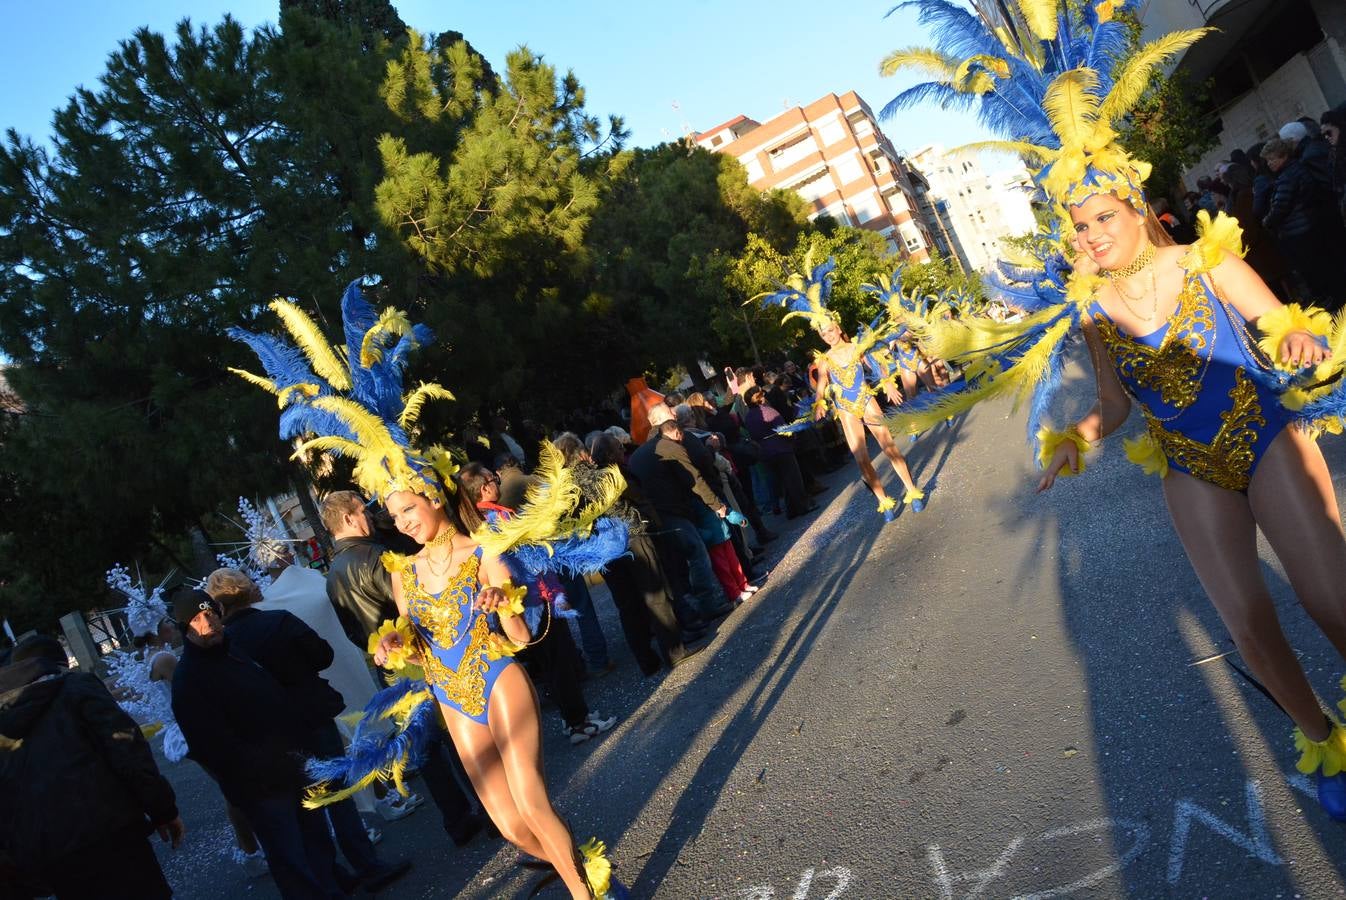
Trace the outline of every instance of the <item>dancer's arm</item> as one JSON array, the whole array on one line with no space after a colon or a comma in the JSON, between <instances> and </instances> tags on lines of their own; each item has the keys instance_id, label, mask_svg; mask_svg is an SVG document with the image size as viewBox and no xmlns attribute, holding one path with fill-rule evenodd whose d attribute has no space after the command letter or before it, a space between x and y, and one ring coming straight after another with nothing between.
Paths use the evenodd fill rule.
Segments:
<instances>
[{"instance_id":1,"label":"dancer's arm","mask_svg":"<svg viewBox=\"0 0 1346 900\"><path fill-rule=\"evenodd\" d=\"M489 553L483 553L479 570L479 576L482 586L476 600L476 605L486 613L497 612L499 607L509 603L509 599L501 587L507 583L512 584L510 571L499 557ZM533 637L522 615L498 615L502 629L507 637L516 644L525 645L532 641Z\"/></svg>"},{"instance_id":2,"label":"dancer's arm","mask_svg":"<svg viewBox=\"0 0 1346 900\"><path fill-rule=\"evenodd\" d=\"M813 405L813 417L815 421L820 420L827 414L827 408L826 389L830 382L828 357L824 354L819 354L815 359L816 372L815 393L815 399Z\"/></svg>"},{"instance_id":3,"label":"dancer's arm","mask_svg":"<svg viewBox=\"0 0 1346 900\"><path fill-rule=\"evenodd\" d=\"M1252 268L1234 253L1225 253L1223 258L1210 273L1218 295L1229 302L1246 321L1258 324L1264 315L1281 311L1284 307ZM1276 361L1284 363L1296 369L1303 366L1316 365L1331 356L1330 350L1323 346L1309 330L1299 328L1287 332L1279 342Z\"/></svg>"},{"instance_id":4,"label":"dancer's arm","mask_svg":"<svg viewBox=\"0 0 1346 900\"><path fill-rule=\"evenodd\" d=\"M1091 410L1070 429L1090 444L1098 442L1121 426L1129 415L1131 402L1110 360L1092 321L1084 319L1081 324L1095 377L1098 398ZM1068 468L1070 474L1077 474L1081 469L1079 445L1073 440L1064 440L1058 446L1050 461L1045 467L1037 489L1040 492L1050 489L1059 475Z\"/></svg>"}]
</instances>

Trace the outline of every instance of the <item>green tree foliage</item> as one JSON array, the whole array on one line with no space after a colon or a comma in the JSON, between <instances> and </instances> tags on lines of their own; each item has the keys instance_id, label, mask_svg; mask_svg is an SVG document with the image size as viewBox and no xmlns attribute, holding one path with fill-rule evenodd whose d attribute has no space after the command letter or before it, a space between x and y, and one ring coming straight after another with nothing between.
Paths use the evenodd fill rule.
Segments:
<instances>
[{"instance_id":1,"label":"green tree foliage","mask_svg":"<svg viewBox=\"0 0 1346 900\"><path fill-rule=\"evenodd\" d=\"M1178 70L1169 77L1157 72L1153 77L1150 86L1119 135L1119 142L1132 156L1149 162L1153 168L1146 184L1151 196L1167 196L1174 202L1182 196L1182 179L1184 170L1196 162L1218 142L1218 135L1213 116L1208 111L1209 84L1193 84L1184 71Z\"/></svg>"},{"instance_id":2,"label":"green tree foliage","mask_svg":"<svg viewBox=\"0 0 1346 900\"><path fill-rule=\"evenodd\" d=\"M966 273L950 259L936 254L927 262L912 264L904 268L902 275L903 290L925 297L937 297L947 292L951 292L972 298L977 305L984 303L986 298L980 274L976 272Z\"/></svg>"},{"instance_id":3,"label":"green tree foliage","mask_svg":"<svg viewBox=\"0 0 1346 900\"><path fill-rule=\"evenodd\" d=\"M589 302L597 314L594 329L616 383L647 370L658 372L680 365L695 373L697 360L726 352L741 360L750 358L748 338L733 281L739 257L752 240L768 249L790 248L806 225L804 203L796 195L778 191L763 193L749 186L743 167L732 157L674 143L635 151L627 166L610 183L588 235L596 289Z\"/></svg>"},{"instance_id":4,"label":"green tree foliage","mask_svg":"<svg viewBox=\"0 0 1346 900\"><path fill-rule=\"evenodd\" d=\"M265 30L250 37L230 18L210 30L180 25L173 40L140 30L113 54L97 89L81 89L55 117L56 138L50 151L9 131L0 153L0 350L14 363L6 374L26 408L0 443L0 467L13 478L0 547L0 612L39 596L50 611L84 607L97 600L103 572L112 561L132 561L210 519L211 509L231 507L239 494L263 494L284 486L286 450L275 437L275 406L224 371L247 362L247 352L224 337L225 327L257 320L267 299L282 294L333 309L342 281L362 272L394 269L405 256L394 243L370 241L377 220L371 204L373 141L359 136L384 108L376 95L383 65L362 55L363 32L289 12L280 32Z\"/></svg>"}]
</instances>

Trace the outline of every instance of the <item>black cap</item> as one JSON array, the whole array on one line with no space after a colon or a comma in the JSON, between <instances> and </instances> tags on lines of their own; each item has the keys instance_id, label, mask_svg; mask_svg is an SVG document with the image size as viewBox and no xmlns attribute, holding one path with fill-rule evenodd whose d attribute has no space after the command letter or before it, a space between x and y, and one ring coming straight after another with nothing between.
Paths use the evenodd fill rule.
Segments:
<instances>
[{"instance_id":1,"label":"black cap","mask_svg":"<svg viewBox=\"0 0 1346 900\"><path fill-rule=\"evenodd\" d=\"M173 617L183 628L203 610L213 610L218 614L220 610L219 606L205 591L198 589L180 590L175 596L172 603L172 611Z\"/></svg>"}]
</instances>

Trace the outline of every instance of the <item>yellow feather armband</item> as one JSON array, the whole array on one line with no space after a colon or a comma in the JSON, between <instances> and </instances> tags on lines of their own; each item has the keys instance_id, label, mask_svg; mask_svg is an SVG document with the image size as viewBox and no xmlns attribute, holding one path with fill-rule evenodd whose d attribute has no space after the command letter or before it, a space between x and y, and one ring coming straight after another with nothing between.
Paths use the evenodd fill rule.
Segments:
<instances>
[{"instance_id":1,"label":"yellow feather armband","mask_svg":"<svg viewBox=\"0 0 1346 900\"><path fill-rule=\"evenodd\" d=\"M819 417L820 410L824 414L827 412L829 404L825 396L818 395L815 399L811 408L811 414L815 419Z\"/></svg>"},{"instance_id":2,"label":"yellow feather armband","mask_svg":"<svg viewBox=\"0 0 1346 900\"><path fill-rule=\"evenodd\" d=\"M527 586L515 586L510 580L506 580L499 588L506 595L506 602L496 607L495 611L502 619L522 615L524 611L524 599L527 594Z\"/></svg>"},{"instance_id":3,"label":"yellow feather armband","mask_svg":"<svg viewBox=\"0 0 1346 900\"><path fill-rule=\"evenodd\" d=\"M1324 776L1330 777L1346 770L1346 733L1340 725L1334 723L1329 734L1325 740L1320 742L1310 740L1299 728L1295 728L1293 733L1296 748L1302 753L1295 767L1302 773L1311 774L1321 769Z\"/></svg>"},{"instance_id":4,"label":"yellow feather armband","mask_svg":"<svg viewBox=\"0 0 1346 900\"><path fill-rule=\"evenodd\" d=\"M1257 318L1256 325L1262 336L1258 342L1260 349L1270 358L1277 369L1294 372L1296 368L1283 362L1281 351L1284 342L1292 333L1307 332L1316 337L1325 337L1331 328L1331 315L1324 310L1306 309L1295 303L1283 305Z\"/></svg>"},{"instance_id":5,"label":"yellow feather armband","mask_svg":"<svg viewBox=\"0 0 1346 900\"><path fill-rule=\"evenodd\" d=\"M1203 210L1198 213L1196 227L1199 236L1182 259L1181 266L1191 274L1203 274L1212 270L1222 261L1226 253L1232 253L1241 257L1246 253L1242 240L1242 230L1237 220L1220 211L1212 221L1207 211Z\"/></svg>"},{"instance_id":6,"label":"yellow feather armband","mask_svg":"<svg viewBox=\"0 0 1346 900\"><path fill-rule=\"evenodd\" d=\"M1090 442L1083 437L1074 427L1060 432L1043 427L1038 431L1039 451L1039 462L1040 468L1046 469L1051 462L1058 448L1067 441L1075 443L1080 455L1078 471L1074 471L1067 467L1061 474L1066 476L1070 476L1082 473L1085 469L1085 454L1090 448Z\"/></svg>"},{"instance_id":7,"label":"yellow feather armband","mask_svg":"<svg viewBox=\"0 0 1346 900\"><path fill-rule=\"evenodd\" d=\"M404 668L416 649L416 634L409 620L404 617L398 617L395 621L385 620L377 630L369 636L367 647L368 654L373 656L387 640L388 646L384 647L385 657L383 668L395 671ZM395 636L395 641L389 640Z\"/></svg>"}]
</instances>

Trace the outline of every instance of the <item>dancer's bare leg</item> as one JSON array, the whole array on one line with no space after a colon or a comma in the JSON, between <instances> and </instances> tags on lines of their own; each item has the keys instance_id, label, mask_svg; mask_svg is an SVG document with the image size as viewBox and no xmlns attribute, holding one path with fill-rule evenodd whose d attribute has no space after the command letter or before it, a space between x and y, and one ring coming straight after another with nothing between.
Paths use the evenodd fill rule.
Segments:
<instances>
[{"instance_id":1,"label":"dancer's bare leg","mask_svg":"<svg viewBox=\"0 0 1346 900\"><path fill-rule=\"evenodd\" d=\"M838 416L845 439L859 469L863 481L871 490L879 501L883 501L887 496L872 463L867 446L865 427L858 418L847 412L839 410Z\"/></svg>"},{"instance_id":2,"label":"dancer's bare leg","mask_svg":"<svg viewBox=\"0 0 1346 900\"><path fill-rule=\"evenodd\" d=\"M523 822L545 849L545 857L554 866L574 898L586 900L591 896L586 880L579 867L575 843L572 835L551 804L544 777L538 703L532 684L520 665L511 665L501 673L492 691L488 716L490 730L498 747L510 795Z\"/></svg>"},{"instance_id":3,"label":"dancer's bare leg","mask_svg":"<svg viewBox=\"0 0 1346 900\"><path fill-rule=\"evenodd\" d=\"M1330 473L1316 441L1299 429L1287 428L1272 444L1258 466L1248 492L1254 517L1283 565L1298 600L1342 656L1346 658L1346 600L1341 589L1346 583L1346 543Z\"/></svg>"},{"instance_id":4,"label":"dancer's bare leg","mask_svg":"<svg viewBox=\"0 0 1346 900\"><path fill-rule=\"evenodd\" d=\"M475 722L441 703L441 709L449 732L468 776L487 814L505 839L529 855L550 861L541 844L522 817L511 795L502 760L489 727Z\"/></svg>"},{"instance_id":5,"label":"dancer's bare leg","mask_svg":"<svg viewBox=\"0 0 1346 900\"><path fill-rule=\"evenodd\" d=\"M1193 568L1248 666L1307 736L1314 741L1326 740L1328 729L1321 706L1284 635L1259 567L1256 545L1256 525L1249 497L1173 470L1164 479L1164 495L1176 529Z\"/></svg>"},{"instance_id":6,"label":"dancer's bare leg","mask_svg":"<svg viewBox=\"0 0 1346 900\"><path fill-rule=\"evenodd\" d=\"M870 398L867 413L866 427L879 443L881 450L890 462L898 476L908 490L916 490L916 486L909 469L906 459L897 447L888 428L882 424L882 413L875 399ZM863 433L860 445L864 446Z\"/></svg>"}]
</instances>

